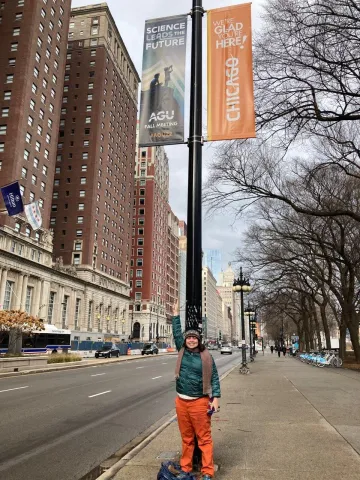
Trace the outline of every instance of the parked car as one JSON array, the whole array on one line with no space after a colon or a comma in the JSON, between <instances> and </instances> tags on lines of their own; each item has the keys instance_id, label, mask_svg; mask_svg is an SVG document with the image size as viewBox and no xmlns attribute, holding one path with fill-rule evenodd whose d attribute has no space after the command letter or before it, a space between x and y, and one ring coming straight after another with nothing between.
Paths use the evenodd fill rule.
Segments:
<instances>
[{"instance_id":1,"label":"parked car","mask_svg":"<svg viewBox=\"0 0 360 480\"><path fill-rule=\"evenodd\" d=\"M220 351L221 354L231 354L233 353L232 348L232 346L230 345L222 345Z\"/></svg>"},{"instance_id":2,"label":"parked car","mask_svg":"<svg viewBox=\"0 0 360 480\"><path fill-rule=\"evenodd\" d=\"M157 354L159 353L159 351L158 347L154 344L145 344L142 350L142 355Z\"/></svg>"},{"instance_id":3,"label":"parked car","mask_svg":"<svg viewBox=\"0 0 360 480\"><path fill-rule=\"evenodd\" d=\"M120 352L119 348L114 345L110 346L104 346L100 349L95 351L95 358L105 357L104 358L118 357L120 356Z\"/></svg>"}]
</instances>

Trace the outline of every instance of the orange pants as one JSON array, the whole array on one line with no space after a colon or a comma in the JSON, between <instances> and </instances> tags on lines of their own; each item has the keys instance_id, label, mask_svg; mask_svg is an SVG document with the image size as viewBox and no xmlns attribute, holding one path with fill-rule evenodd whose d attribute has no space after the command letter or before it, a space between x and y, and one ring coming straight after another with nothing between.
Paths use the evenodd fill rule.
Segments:
<instances>
[{"instance_id":1,"label":"orange pants","mask_svg":"<svg viewBox=\"0 0 360 480\"><path fill-rule=\"evenodd\" d=\"M207 415L209 397L204 397L194 400L186 400L176 397L176 410L179 428L182 439L182 454L180 462L181 469L187 472L191 472L193 467L192 462L194 450L194 438L196 434L199 447L202 453L202 473L214 476L213 447L213 443L211 435L211 417Z\"/></svg>"}]
</instances>

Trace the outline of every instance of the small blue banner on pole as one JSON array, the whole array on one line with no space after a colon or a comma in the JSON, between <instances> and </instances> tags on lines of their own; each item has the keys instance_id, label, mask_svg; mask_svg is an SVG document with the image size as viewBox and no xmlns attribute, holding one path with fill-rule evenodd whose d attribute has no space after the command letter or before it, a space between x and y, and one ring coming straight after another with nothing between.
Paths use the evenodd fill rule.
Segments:
<instances>
[{"instance_id":1,"label":"small blue banner on pole","mask_svg":"<svg viewBox=\"0 0 360 480\"><path fill-rule=\"evenodd\" d=\"M11 184L1 187L1 191L7 211L8 211L9 217L20 213L24 211L23 203L20 191L19 183L16 181Z\"/></svg>"}]
</instances>

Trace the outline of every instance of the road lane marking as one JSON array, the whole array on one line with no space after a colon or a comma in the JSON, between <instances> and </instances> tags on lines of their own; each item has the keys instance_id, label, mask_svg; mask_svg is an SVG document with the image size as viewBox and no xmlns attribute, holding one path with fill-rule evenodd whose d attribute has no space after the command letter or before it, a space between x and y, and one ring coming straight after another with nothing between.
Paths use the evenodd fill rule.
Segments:
<instances>
[{"instance_id":1,"label":"road lane marking","mask_svg":"<svg viewBox=\"0 0 360 480\"><path fill-rule=\"evenodd\" d=\"M0 391L0 393L11 391L18 390L22 389L29 388L29 386L22 386L24 387L20 387L4 390Z\"/></svg>"},{"instance_id":2,"label":"road lane marking","mask_svg":"<svg viewBox=\"0 0 360 480\"><path fill-rule=\"evenodd\" d=\"M136 367L136 369L142 369L146 367L142 366L140 367Z\"/></svg>"},{"instance_id":3,"label":"road lane marking","mask_svg":"<svg viewBox=\"0 0 360 480\"><path fill-rule=\"evenodd\" d=\"M92 398L95 397L109 393L111 393L111 390L109 391L102 392L94 395L89 396L88 398Z\"/></svg>"},{"instance_id":4,"label":"road lane marking","mask_svg":"<svg viewBox=\"0 0 360 480\"><path fill-rule=\"evenodd\" d=\"M161 363L164 365L168 364L165 362L166 363Z\"/></svg>"},{"instance_id":5,"label":"road lane marking","mask_svg":"<svg viewBox=\"0 0 360 480\"><path fill-rule=\"evenodd\" d=\"M153 377L152 380L153 380L163 377L161 376L156 376L158 377Z\"/></svg>"},{"instance_id":6,"label":"road lane marking","mask_svg":"<svg viewBox=\"0 0 360 480\"><path fill-rule=\"evenodd\" d=\"M93 377L104 375L107 373L100 373L98 374L90 375Z\"/></svg>"}]
</instances>

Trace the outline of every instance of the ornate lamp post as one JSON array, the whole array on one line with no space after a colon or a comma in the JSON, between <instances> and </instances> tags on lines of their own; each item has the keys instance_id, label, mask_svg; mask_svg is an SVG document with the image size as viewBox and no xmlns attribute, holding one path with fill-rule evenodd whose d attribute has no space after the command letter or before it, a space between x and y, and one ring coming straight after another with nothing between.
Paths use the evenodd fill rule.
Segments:
<instances>
[{"instance_id":1,"label":"ornate lamp post","mask_svg":"<svg viewBox=\"0 0 360 480\"><path fill-rule=\"evenodd\" d=\"M249 374L250 371L247 365L246 355L245 334L245 329L244 306L244 297L243 299L244 292L247 293L251 291L251 287L248 279L243 276L242 268L241 266L240 271L239 279L234 279L233 287L233 291L240 293L241 311L241 317L242 339L242 364L240 368L240 374Z\"/></svg>"},{"instance_id":2,"label":"ornate lamp post","mask_svg":"<svg viewBox=\"0 0 360 480\"><path fill-rule=\"evenodd\" d=\"M254 339L253 322L254 317L255 313L251 308L249 302L247 310L246 308L244 314L248 317L249 323L249 340L250 358L251 362L254 361L255 352L255 348L253 348Z\"/></svg>"},{"instance_id":3,"label":"ornate lamp post","mask_svg":"<svg viewBox=\"0 0 360 480\"><path fill-rule=\"evenodd\" d=\"M256 309L255 307L254 315L250 323L252 338L252 344L253 352L253 356L255 356L255 350L256 352L255 344L256 336L257 318Z\"/></svg>"},{"instance_id":4,"label":"ornate lamp post","mask_svg":"<svg viewBox=\"0 0 360 480\"><path fill-rule=\"evenodd\" d=\"M150 303L150 312L149 329L149 342L153 341L152 340L152 305Z\"/></svg>"}]
</instances>

